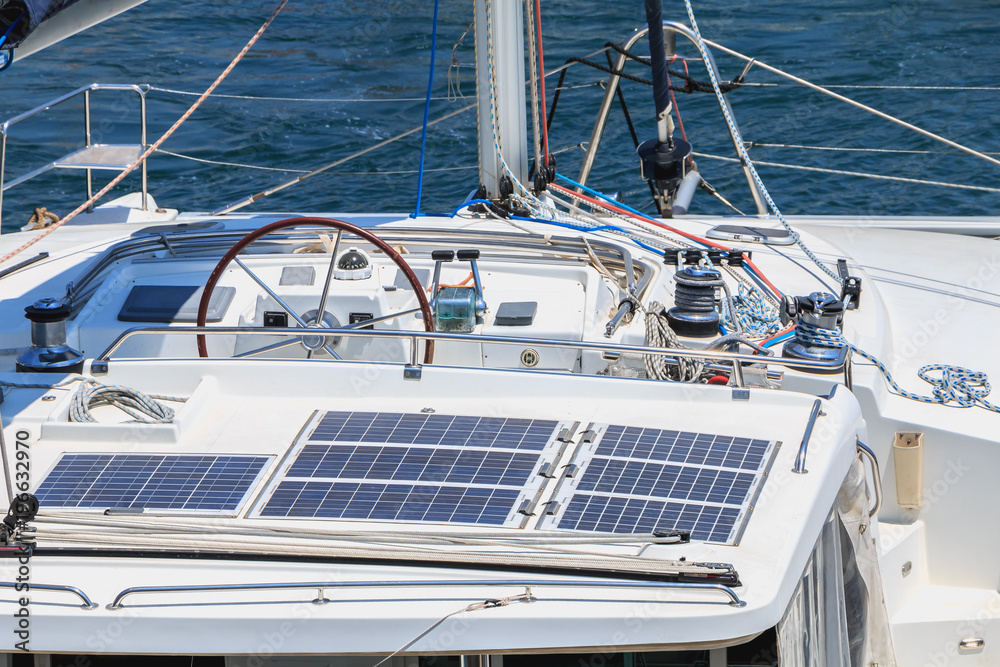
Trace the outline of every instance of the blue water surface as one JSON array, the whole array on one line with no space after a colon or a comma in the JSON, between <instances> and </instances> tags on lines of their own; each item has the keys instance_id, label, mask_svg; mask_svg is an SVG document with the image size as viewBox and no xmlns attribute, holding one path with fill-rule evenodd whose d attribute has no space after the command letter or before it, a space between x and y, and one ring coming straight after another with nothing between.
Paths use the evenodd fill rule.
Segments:
<instances>
[{"instance_id":1,"label":"blue water surface","mask_svg":"<svg viewBox=\"0 0 1000 667\"><path fill-rule=\"evenodd\" d=\"M261 40L216 92L223 95L338 100L321 102L217 97L209 99L162 148L206 160L256 165L288 172L239 168L159 155L150 161L150 188L160 205L191 211L212 210L381 141L421 124L429 63L433 2L402 0L380 2L292 0ZM695 0L695 10L704 36L817 83L856 86L838 92L981 151L1000 156L1000 0L831 0L824 2ZM149 140L157 139L196 98L159 89L200 92L212 82L273 9L276 0L150 0L142 6L15 64L0 76L0 119L8 118L90 82L149 83ZM923 151L932 153L874 153L755 147L750 154L758 160L1000 188L1000 166L975 158L803 88L750 86L729 94L746 139L755 143ZM787 214L904 215L996 215L1000 194L857 178L763 166L759 169L779 207ZM415 203L420 137L419 132L256 203L247 210L324 211L410 211ZM645 20L641 2L541 0L546 65L549 69L623 39ZM472 110L430 128L423 210L450 210L477 185L476 117ZM460 39L472 21L472 1L441 0L432 119L474 102L473 35ZM592 125L607 74L578 65L569 70L549 140L562 172L575 178ZM6 167L8 179L83 145L82 105L76 101L11 128ZM589 185L622 194L628 204L649 210L649 198L620 107L616 103ZM18 228L38 205L64 214L86 198L80 172L52 172L5 193L4 229ZM733 149L713 95L694 93L677 95L686 131L697 152L732 157ZM118 93L94 93L94 140L125 143L135 141L138 129L135 101ZM698 158L703 176L743 211L753 208L738 164ZM623 91L641 140L654 136L651 89L628 81ZM716 53L723 79L731 79L744 69L740 60ZM720 203L700 193L693 212L727 213ZM663 18L687 21L682 2L666 0ZM780 77L754 68L746 79L752 83L781 83ZM139 179L131 176L117 192L134 191ZM913 86L970 87L964 90L920 90ZM707 80L700 63L691 62L691 74ZM649 71L633 62L628 71L647 77ZM681 55L695 56L694 48L680 43ZM556 77L548 78L550 105Z\"/></svg>"}]
</instances>

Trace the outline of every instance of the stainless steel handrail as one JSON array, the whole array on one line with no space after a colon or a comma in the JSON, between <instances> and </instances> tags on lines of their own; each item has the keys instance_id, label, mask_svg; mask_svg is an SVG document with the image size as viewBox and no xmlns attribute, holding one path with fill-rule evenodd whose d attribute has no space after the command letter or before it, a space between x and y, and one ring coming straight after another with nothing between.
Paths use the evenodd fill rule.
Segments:
<instances>
[{"instance_id":1,"label":"stainless steel handrail","mask_svg":"<svg viewBox=\"0 0 1000 667\"><path fill-rule=\"evenodd\" d=\"M313 336L382 337L411 340L409 366L419 367L418 341L422 340L475 342L626 353L651 354L665 356L728 361L735 368L740 362L772 364L788 367L824 369L839 368L844 364L841 359L826 362L778 357L768 357L709 350L652 347L633 345L585 341L569 341L533 338L419 331L365 330L334 328L258 327L206 326L163 326L159 327L134 327L123 332L91 363L91 373L106 372L101 367L108 363L112 354L128 339L135 335L148 334L183 335L197 334L220 335L224 334ZM740 371L733 371L738 387L743 375ZM805 448L815 414L810 419L810 425L803 443ZM819 409L814 405L814 414Z\"/></svg>"},{"instance_id":2,"label":"stainless steel handrail","mask_svg":"<svg viewBox=\"0 0 1000 667\"><path fill-rule=\"evenodd\" d=\"M91 121L90 92L100 90L134 91L140 98L140 143L144 151L147 144L146 95L149 86L134 84L110 84L94 83L82 87L0 123L0 222L2 222L3 200L3 193L5 189L5 161L7 140L11 126L41 113L80 95L84 95L84 130L85 147L91 147ZM147 167L144 160L141 166L142 192L142 210L147 210ZM92 171L86 168L87 190L88 200L92 195ZM21 177L21 183L42 173L48 169L44 167L29 174L27 178Z\"/></svg>"},{"instance_id":3,"label":"stainless steel handrail","mask_svg":"<svg viewBox=\"0 0 1000 667\"><path fill-rule=\"evenodd\" d=\"M797 453L792 472L800 474L804 474L808 472L805 466L807 451L809 443L815 423L820 413L822 404L822 400L817 398L814 402L810 413L800 446L798 453Z\"/></svg>"},{"instance_id":4,"label":"stainless steel handrail","mask_svg":"<svg viewBox=\"0 0 1000 667\"><path fill-rule=\"evenodd\" d=\"M873 518L878 512L882 503L882 490L879 465L875 453L865 444L858 439L857 442L857 448L859 455L867 457L871 463L873 476L873 490L875 498L874 506L869 511L869 518Z\"/></svg>"},{"instance_id":5,"label":"stainless steel handrail","mask_svg":"<svg viewBox=\"0 0 1000 667\"><path fill-rule=\"evenodd\" d=\"M541 587L548 586L591 588L619 588L685 590L708 590L722 592L729 598L729 606L744 608L747 603L739 598L733 589L723 584L705 583L638 581L517 579L511 580L487 580L460 580L319 582L244 584L217 584L209 585L132 587L122 590L106 608L113 611L124 607L122 602L126 597L138 594L165 593L208 592L251 590L317 589L320 595L313 602L319 604L330 602L324 595L324 589L366 588L489 586ZM656 602L672 602L669 600L656 600Z\"/></svg>"},{"instance_id":6,"label":"stainless steel handrail","mask_svg":"<svg viewBox=\"0 0 1000 667\"><path fill-rule=\"evenodd\" d=\"M585 186L593 166L596 155L621 77L612 73L605 88L605 92L577 180ZM758 215L768 215L768 209L763 197L750 171L749 166L744 164L742 168L754 200ZM682 23L665 21L662 26L664 30L681 34L694 44L698 43L692 30ZM628 50L640 39L648 33L648 27L636 30L623 44L624 49ZM738 156L741 146L734 129L726 124ZM622 71L627 58L620 53L615 63L615 70ZM711 51L706 49L709 62L705 63L706 67L718 71ZM734 125L737 123L728 100L723 95L722 102L728 111Z\"/></svg>"},{"instance_id":7,"label":"stainless steel handrail","mask_svg":"<svg viewBox=\"0 0 1000 667\"><path fill-rule=\"evenodd\" d=\"M502 247L513 252L507 255L490 254L489 260L501 260L519 257L515 252L522 251L538 254L570 251L564 245L580 251L573 261L587 261L586 248L587 243L599 254L606 265L620 261L613 254L620 255L621 269L628 271L628 264L641 267L645 274L651 270L646 261L634 259L625 247L605 239L591 239L585 243L580 238L495 232L488 234L465 229L448 231L448 236L425 240L424 245L441 247L464 246L472 242ZM87 291L87 284L114 262L133 255L165 249L164 238L169 239L171 246L179 253L189 244L216 241L224 251L253 228L244 229L179 231L155 234L142 234L142 229L137 231L138 236L121 241L109 247L67 286L67 298L74 303ZM425 228L380 228L379 233L388 242L405 238L407 244L419 244L422 240L409 237L428 234ZM299 236L315 235L316 229L305 226L281 231L263 238L261 242L295 241ZM196 249L203 254L206 248L199 244ZM275 220L287 216L275 215ZM636 291L641 294L641 289L637 286Z\"/></svg>"},{"instance_id":8,"label":"stainless steel handrail","mask_svg":"<svg viewBox=\"0 0 1000 667\"><path fill-rule=\"evenodd\" d=\"M36 590L43 590L64 591L74 594L84 602L80 609L92 610L98 607L82 590L76 587L67 585L59 585L43 584L31 582L27 584L14 582L0 581L0 587L7 588L11 588L17 590L18 586L26 587L25 591Z\"/></svg>"}]
</instances>

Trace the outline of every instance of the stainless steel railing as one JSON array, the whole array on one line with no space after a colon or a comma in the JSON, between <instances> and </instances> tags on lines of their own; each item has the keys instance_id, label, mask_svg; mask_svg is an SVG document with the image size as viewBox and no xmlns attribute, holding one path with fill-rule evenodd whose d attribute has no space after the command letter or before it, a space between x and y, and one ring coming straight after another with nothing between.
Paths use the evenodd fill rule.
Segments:
<instances>
[{"instance_id":1,"label":"stainless steel railing","mask_svg":"<svg viewBox=\"0 0 1000 667\"><path fill-rule=\"evenodd\" d=\"M95 147L92 141L91 110L91 92L104 90L123 91L132 91L138 95L140 107L140 133L138 149L140 155L147 145L146 99L147 87L135 84L109 84L93 83L66 94L7 120L0 124L0 223L3 218L3 203L4 191L54 168L69 168L59 161L71 157L73 153L18 177L9 183L5 182L7 140L12 126L82 95L84 99L84 151ZM86 192L88 201L93 194L92 173L94 169L117 168L106 165L81 163L72 167L86 170ZM147 209L147 166L144 160L141 169L142 211Z\"/></svg>"},{"instance_id":2,"label":"stainless steel railing","mask_svg":"<svg viewBox=\"0 0 1000 667\"><path fill-rule=\"evenodd\" d=\"M30 582L29 586L30 590L43 590L62 591L74 594L83 602L81 608L87 610L92 610L98 607L82 590L74 586L45 584ZM17 590L19 586L24 587L23 583L0 581L0 587L5 588L11 588Z\"/></svg>"},{"instance_id":3,"label":"stainless steel railing","mask_svg":"<svg viewBox=\"0 0 1000 667\"><path fill-rule=\"evenodd\" d=\"M317 589L318 597L311 602L318 604L333 602L325 597L325 589L367 588L432 587L491 587L502 586L525 587L527 597L532 598L531 588L549 586L587 588L614 588L695 591L719 591L729 598L728 605L741 608L746 606L746 602L740 599L733 589L723 584L675 582L638 581L517 579L511 580L489 580L446 580L323 582L233 584L131 587L122 590L106 608L113 611L124 608L122 602L126 597L141 594L277 590L302 589ZM657 602L672 602L669 600L657 600Z\"/></svg>"},{"instance_id":4,"label":"stainless steel railing","mask_svg":"<svg viewBox=\"0 0 1000 667\"><path fill-rule=\"evenodd\" d=\"M458 341L583 350L716 360L730 364L736 387L745 387L742 363L773 365L822 371L838 370L844 367L848 349L844 348L839 358L832 361L816 361L683 348L666 348L588 341L569 341L548 339L418 331L376 330L360 330L348 328L313 328L305 329L293 327L185 326L161 326L157 327L135 327L121 333L91 364L90 371L94 374L106 374L111 356L129 339L138 335L226 335L243 334L247 335L334 336L406 339L410 342L409 357L404 373L407 378L418 379L420 375L419 341Z\"/></svg>"}]
</instances>

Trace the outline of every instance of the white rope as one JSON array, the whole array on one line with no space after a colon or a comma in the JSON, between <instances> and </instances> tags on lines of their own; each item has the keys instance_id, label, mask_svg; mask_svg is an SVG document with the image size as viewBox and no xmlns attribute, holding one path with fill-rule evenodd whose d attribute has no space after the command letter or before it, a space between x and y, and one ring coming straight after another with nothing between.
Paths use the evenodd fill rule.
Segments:
<instances>
[{"instance_id":1,"label":"white rope","mask_svg":"<svg viewBox=\"0 0 1000 667\"><path fill-rule=\"evenodd\" d=\"M185 402L185 398L157 395L148 395L140 391L119 385L105 385L90 378L73 396L69 412L70 420L74 422L96 422L91 412L91 408L107 405L113 406L132 416L135 423L171 423L175 414L173 409L158 401Z\"/></svg>"},{"instance_id":2,"label":"white rope","mask_svg":"<svg viewBox=\"0 0 1000 667\"><path fill-rule=\"evenodd\" d=\"M832 174L892 181L979 191L1000 193L1000 188L996 188L984 186L975 186L969 185L885 175L872 173L841 170L755 160L756 165ZM739 159L717 155L693 152L693 155L704 158L730 162L741 162Z\"/></svg>"},{"instance_id":3,"label":"white rope","mask_svg":"<svg viewBox=\"0 0 1000 667\"><path fill-rule=\"evenodd\" d=\"M644 361L647 377L662 380L668 380L686 382L696 381L700 376L704 368L704 360L684 357L676 357L677 367L667 363L667 358L663 355L644 355ZM646 347L677 348L683 347L677 337L675 332L671 329L666 319L664 306L658 302L653 302L647 307L646 320L646 336L645 343Z\"/></svg>"},{"instance_id":4,"label":"white rope","mask_svg":"<svg viewBox=\"0 0 1000 667\"><path fill-rule=\"evenodd\" d=\"M947 91L1000 91L1000 87L990 86L918 86L896 85L878 85L844 84L835 85L823 84L823 88L834 89L866 89L889 90L924 90ZM740 86L755 87L802 87L802 84L789 84L769 82L742 82Z\"/></svg>"},{"instance_id":5,"label":"white rope","mask_svg":"<svg viewBox=\"0 0 1000 667\"><path fill-rule=\"evenodd\" d=\"M736 145L737 149L761 195L762 195L782 226L788 231L796 245L800 247L808 258L814 262L818 267L839 283L843 282L842 278L835 272L823 263L802 241L799 234L786 221L767 190L750 157L720 87L719 81L704 39L702 37L695 18L691 0L685 0L686 7L696 45L704 62L718 102Z\"/></svg>"}]
</instances>

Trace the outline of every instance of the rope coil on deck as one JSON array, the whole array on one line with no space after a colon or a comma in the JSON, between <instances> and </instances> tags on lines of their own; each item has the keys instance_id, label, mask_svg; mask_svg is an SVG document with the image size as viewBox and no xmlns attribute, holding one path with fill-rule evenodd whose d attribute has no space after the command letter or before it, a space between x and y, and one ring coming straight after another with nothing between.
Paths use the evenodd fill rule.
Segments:
<instances>
[{"instance_id":1,"label":"rope coil on deck","mask_svg":"<svg viewBox=\"0 0 1000 667\"><path fill-rule=\"evenodd\" d=\"M88 380L73 396L69 414L70 420L74 422L96 422L91 412L91 408L107 405L113 406L133 417L133 423L167 424L172 422L176 412L159 401L184 402L185 398L154 394L148 395L140 391L120 385L105 385L94 380Z\"/></svg>"},{"instance_id":2,"label":"rope coil on deck","mask_svg":"<svg viewBox=\"0 0 1000 667\"><path fill-rule=\"evenodd\" d=\"M806 344L818 344L829 347L840 348L846 347L855 353L871 362L882 373L892 392L905 398L925 403L956 406L965 408L977 406L1000 414L1000 406L992 403L986 399L992 389L985 372L971 370L958 366L942 364L930 364L922 366L918 371L918 376L933 387L931 396L922 395L903 389L894 379L885 364L869 353L855 346L844 339L840 330L825 329L800 321L796 326L796 337ZM933 373L941 373L936 378Z\"/></svg>"}]
</instances>

